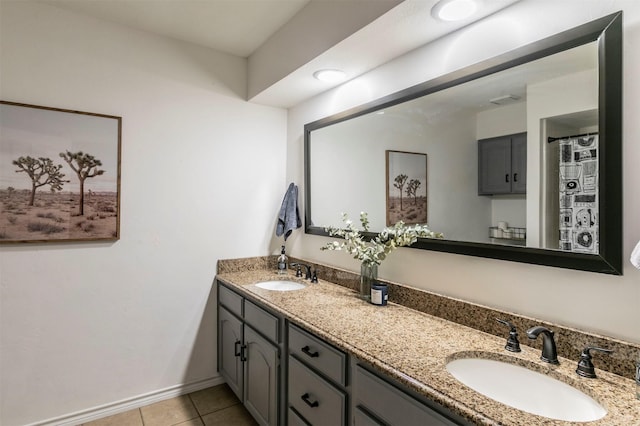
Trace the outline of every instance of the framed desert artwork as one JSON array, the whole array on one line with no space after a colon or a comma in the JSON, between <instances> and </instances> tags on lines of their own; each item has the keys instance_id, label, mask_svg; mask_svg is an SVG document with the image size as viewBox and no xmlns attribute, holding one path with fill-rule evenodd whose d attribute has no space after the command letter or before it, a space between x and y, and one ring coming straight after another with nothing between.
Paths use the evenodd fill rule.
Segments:
<instances>
[{"instance_id":1,"label":"framed desert artwork","mask_svg":"<svg viewBox=\"0 0 640 426\"><path fill-rule=\"evenodd\" d=\"M119 240L120 208L120 173L121 117L0 101L0 243Z\"/></svg>"},{"instance_id":2,"label":"framed desert artwork","mask_svg":"<svg viewBox=\"0 0 640 426\"><path fill-rule=\"evenodd\" d=\"M387 150L386 155L386 218L387 226L391 226L400 221L406 224L427 224L427 154Z\"/></svg>"}]
</instances>

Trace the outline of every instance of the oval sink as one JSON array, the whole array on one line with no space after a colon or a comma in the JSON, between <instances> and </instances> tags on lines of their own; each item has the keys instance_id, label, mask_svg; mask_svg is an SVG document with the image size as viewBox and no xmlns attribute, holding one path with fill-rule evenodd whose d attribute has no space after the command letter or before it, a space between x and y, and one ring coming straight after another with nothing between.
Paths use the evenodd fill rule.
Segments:
<instances>
[{"instance_id":1,"label":"oval sink","mask_svg":"<svg viewBox=\"0 0 640 426\"><path fill-rule=\"evenodd\" d=\"M460 382L482 394L497 401L523 411L557 420L583 422L598 420L606 415L606 411L598 402L574 387L548 376L520 366L500 361L478 358L465 358L450 361L445 368Z\"/></svg>"},{"instance_id":2,"label":"oval sink","mask_svg":"<svg viewBox=\"0 0 640 426\"><path fill-rule=\"evenodd\" d=\"M291 291L298 290L302 289L306 287L305 285L297 282L292 281L280 280L276 280L272 281L268 281L257 283L256 286L263 289L277 291Z\"/></svg>"}]
</instances>

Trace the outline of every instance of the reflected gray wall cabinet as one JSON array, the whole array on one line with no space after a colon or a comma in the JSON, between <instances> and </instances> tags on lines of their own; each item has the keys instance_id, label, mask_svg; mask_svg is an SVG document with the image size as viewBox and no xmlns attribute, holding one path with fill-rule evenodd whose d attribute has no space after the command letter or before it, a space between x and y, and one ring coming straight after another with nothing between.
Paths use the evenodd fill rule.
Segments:
<instances>
[{"instance_id":1,"label":"reflected gray wall cabinet","mask_svg":"<svg viewBox=\"0 0 640 426\"><path fill-rule=\"evenodd\" d=\"M526 194L526 148L527 144L526 133L503 136L478 141L478 195L511 194Z\"/></svg>"},{"instance_id":2,"label":"reflected gray wall cabinet","mask_svg":"<svg viewBox=\"0 0 640 426\"><path fill-rule=\"evenodd\" d=\"M597 62L590 70L595 74L593 93L597 93L597 126L600 140L598 210L600 215L599 234L599 254L589 254L534 247L507 246L474 241L421 239L411 248L438 251L618 275L622 273L622 33L622 12L618 12L511 51L499 56L409 88L352 109L304 125L305 163L305 233L328 236L325 227L330 224L314 222L314 208L327 207L312 205L313 193L323 189L331 191L326 199L339 200L342 187L351 191L346 197L357 196L351 185L322 189L323 169L333 174L332 167L314 161L312 154L314 131L330 131L332 126L367 116L372 117L378 111L395 106L394 110L412 101L420 101L419 108L407 108L413 114L402 118L414 120L410 124L415 125L415 113L424 111L423 106L432 103L441 109L452 108L466 101L464 85L481 79L485 83L500 80L497 73L520 71L522 65L533 66L561 52L570 56L579 47L587 48L590 43L597 49ZM340 162L358 164L359 156L353 158L340 158ZM529 170L528 188L532 187L532 170ZM442 99L446 90L454 97ZM340 203L336 202L336 216L341 210ZM438 176L439 181L446 182L446 176ZM540 194L530 194L537 199L542 199ZM359 152L365 152L368 147L363 145ZM353 140L354 136L350 134L348 139ZM401 130L408 130L409 124ZM429 176L429 182L436 181ZM435 224L429 223L437 230Z\"/></svg>"}]
</instances>

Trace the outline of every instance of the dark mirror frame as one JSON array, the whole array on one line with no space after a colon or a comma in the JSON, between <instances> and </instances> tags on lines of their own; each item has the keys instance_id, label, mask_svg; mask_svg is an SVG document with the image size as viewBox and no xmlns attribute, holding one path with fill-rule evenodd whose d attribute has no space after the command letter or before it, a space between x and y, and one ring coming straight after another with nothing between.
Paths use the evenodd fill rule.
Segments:
<instances>
[{"instance_id":1,"label":"dark mirror frame","mask_svg":"<svg viewBox=\"0 0 640 426\"><path fill-rule=\"evenodd\" d=\"M312 131L420 97L588 43L598 41L598 102L600 154L599 160L599 213L600 217L599 254L584 254L545 249L448 240L421 239L410 247L414 248L580 270L617 275L622 275L623 254L622 249L622 36L622 12L620 11L479 63L406 89L343 112L304 125L305 199L305 233L314 235L329 236L323 227L313 225L311 220L310 161L310 147Z\"/></svg>"}]
</instances>

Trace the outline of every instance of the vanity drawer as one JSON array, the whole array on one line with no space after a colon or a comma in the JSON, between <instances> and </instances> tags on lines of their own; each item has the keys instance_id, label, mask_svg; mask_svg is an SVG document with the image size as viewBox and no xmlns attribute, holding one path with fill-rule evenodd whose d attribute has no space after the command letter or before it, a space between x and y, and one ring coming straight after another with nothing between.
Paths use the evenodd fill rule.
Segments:
<instances>
[{"instance_id":1,"label":"vanity drawer","mask_svg":"<svg viewBox=\"0 0 640 426\"><path fill-rule=\"evenodd\" d=\"M332 380L341 385L346 386L346 379L347 359L346 354L336 349L325 342L315 337L296 326L289 325L289 353L294 355Z\"/></svg>"},{"instance_id":2,"label":"vanity drawer","mask_svg":"<svg viewBox=\"0 0 640 426\"><path fill-rule=\"evenodd\" d=\"M239 317L242 317L242 306L243 298L239 295L226 287L222 285L218 284L218 293L219 303L226 307L229 311L233 313Z\"/></svg>"},{"instance_id":3,"label":"vanity drawer","mask_svg":"<svg viewBox=\"0 0 640 426\"><path fill-rule=\"evenodd\" d=\"M428 406L417 400L358 365L356 369L354 383L354 392L355 402L358 407L364 406L371 413L388 425L400 425L416 424L434 426L454 426L458 424L445 417Z\"/></svg>"},{"instance_id":4,"label":"vanity drawer","mask_svg":"<svg viewBox=\"0 0 640 426\"><path fill-rule=\"evenodd\" d=\"M277 317L269 313L248 300L245 300L244 317L246 323L269 339L274 342L278 342L278 328L279 322Z\"/></svg>"},{"instance_id":5,"label":"vanity drawer","mask_svg":"<svg viewBox=\"0 0 640 426\"><path fill-rule=\"evenodd\" d=\"M344 425L346 420L346 395L327 381L317 375L295 358L289 357L288 404L309 423L313 425Z\"/></svg>"}]
</instances>

